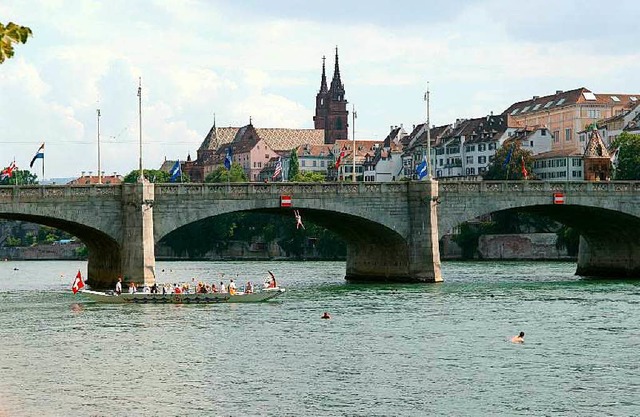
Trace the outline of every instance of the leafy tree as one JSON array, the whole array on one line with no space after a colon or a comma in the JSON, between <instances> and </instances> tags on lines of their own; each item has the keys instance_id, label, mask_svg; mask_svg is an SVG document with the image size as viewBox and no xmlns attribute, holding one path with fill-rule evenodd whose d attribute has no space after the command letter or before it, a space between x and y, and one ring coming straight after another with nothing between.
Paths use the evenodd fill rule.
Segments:
<instances>
[{"instance_id":1,"label":"leafy tree","mask_svg":"<svg viewBox=\"0 0 640 417\"><path fill-rule=\"evenodd\" d=\"M631 134L627 132L624 132L616 138L613 143L613 149L619 148L618 160L614 175L614 180L636 180L640 179L640 135L636 134Z\"/></svg>"},{"instance_id":2,"label":"leafy tree","mask_svg":"<svg viewBox=\"0 0 640 417\"><path fill-rule=\"evenodd\" d=\"M291 150L290 156L290 160L288 172L288 178L291 180L296 177L300 170L299 169L299 160L297 154L297 148L295 148Z\"/></svg>"},{"instance_id":3,"label":"leafy tree","mask_svg":"<svg viewBox=\"0 0 640 417\"><path fill-rule=\"evenodd\" d=\"M578 231L570 227L564 225L555 233L557 234L556 247L558 249L567 248L567 254L571 256L577 256L579 248L579 241L580 235Z\"/></svg>"},{"instance_id":4,"label":"leafy tree","mask_svg":"<svg viewBox=\"0 0 640 417\"><path fill-rule=\"evenodd\" d=\"M220 166L217 170L207 175L205 179L205 183L218 183L235 182L233 183L242 182L247 182L248 180L247 176L244 170L240 164L234 162L231 166L229 171L224 166Z\"/></svg>"},{"instance_id":5,"label":"leafy tree","mask_svg":"<svg viewBox=\"0 0 640 417\"><path fill-rule=\"evenodd\" d=\"M153 183L166 183L170 182L170 177L169 173L161 170L143 170L143 174L145 178L149 181ZM133 170L123 178L123 183L134 183L138 182L139 176L139 170Z\"/></svg>"},{"instance_id":6,"label":"leafy tree","mask_svg":"<svg viewBox=\"0 0 640 417\"><path fill-rule=\"evenodd\" d=\"M30 28L18 25L10 21L6 26L0 23L0 65L7 59L13 57L14 53L14 44L20 43L25 44L29 36L32 36L32 32Z\"/></svg>"},{"instance_id":7,"label":"leafy tree","mask_svg":"<svg viewBox=\"0 0 640 417\"><path fill-rule=\"evenodd\" d=\"M6 178L0 181L0 185L16 185L33 185L38 183L36 175L27 170L15 170L10 178Z\"/></svg>"},{"instance_id":8,"label":"leafy tree","mask_svg":"<svg viewBox=\"0 0 640 417\"><path fill-rule=\"evenodd\" d=\"M297 173L294 177L289 177L290 181L297 182L324 182L326 177L322 173L314 171L302 171Z\"/></svg>"},{"instance_id":9,"label":"leafy tree","mask_svg":"<svg viewBox=\"0 0 640 417\"><path fill-rule=\"evenodd\" d=\"M483 177L486 180L520 180L525 179L522 170L522 159L524 159L526 169L529 174L528 178L531 178L533 165L532 154L530 151L522 150L519 142L506 141L501 148L497 150L493 160L489 166L487 171ZM504 163L510 152L511 155L507 164Z\"/></svg>"}]
</instances>

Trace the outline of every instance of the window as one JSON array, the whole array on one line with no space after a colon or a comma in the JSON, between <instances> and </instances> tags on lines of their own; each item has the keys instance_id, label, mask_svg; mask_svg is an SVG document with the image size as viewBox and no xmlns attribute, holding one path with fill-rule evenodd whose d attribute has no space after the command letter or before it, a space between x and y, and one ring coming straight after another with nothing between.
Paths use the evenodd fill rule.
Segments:
<instances>
[{"instance_id":1,"label":"window","mask_svg":"<svg viewBox=\"0 0 640 417\"><path fill-rule=\"evenodd\" d=\"M541 136L546 136L547 134L547 130L545 129L541 129Z\"/></svg>"},{"instance_id":2,"label":"window","mask_svg":"<svg viewBox=\"0 0 640 417\"><path fill-rule=\"evenodd\" d=\"M317 161L315 160L312 161L312 166L315 167L317 166Z\"/></svg>"},{"instance_id":3,"label":"window","mask_svg":"<svg viewBox=\"0 0 640 417\"><path fill-rule=\"evenodd\" d=\"M342 130L343 128L343 123L341 118L338 118L337 117L335 126L336 130Z\"/></svg>"},{"instance_id":4,"label":"window","mask_svg":"<svg viewBox=\"0 0 640 417\"><path fill-rule=\"evenodd\" d=\"M554 102L553 100L545 104L544 108L548 108L552 106Z\"/></svg>"},{"instance_id":5,"label":"window","mask_svg":"<svg viewBox=\"0 0 640 417\"><path fill-rule=\"evenodd\" d=\"M533 140L531 140L530 143L530 147L533 147L534 145Z\"/></svg>"},{"instance_id":6,"label":"window","mask_svg":"<svg viewBox=\"0 0 640 417\"><path fill-rule=\"evenodd\" d=\"M320 161L320 166L323 167L325 167L325 161L323 160Z\"/></svg>"},{"instance_id":7,"label":"window","mask_svg":"<svg viewBox=\"0 0 640 417\"><path fill-rule=\"evenodd\" d=\"M486 145L484 144L479 144L478 147L478 151L482 152L486 150Z\"/></svg>"},{"instance_id":8,"label":"window","mask_svg":"<svg viewBox=\"0 0 640 417\"><path fill-rule=\"evenodd\" d=\"M581 142L585 142L586 138L586 134L580 134L579 137L579 141Z\"/></svg>"},{"instance_id":9,"label":"window","mask_svg":"<svg viewBox=\"0 0 640 417\"><path fill-rule=\"evenodd\" d=\"M565 102L565 98L561 98L561 100L560 98L556 104L556 106L560 106L561 105Z\"/></svg>"},{"instance_id":10,"label":"window","mask_svg":"<svg viewBox=\"0 0 640 417\"><path fill-rule=\"evenodd\" d=\"M473 162L473 158L474 160L473 156L467 156L466 159L466 163L468 164L472 164Z\"/></svg>"},{"instance_id":11,"label":"window","mask_svg":"<svg viewBox=\"0 0 640 417\"><path fill-rule=\"evenodd\" d=\"M268 159L266 160L270 159L270 155L269 154L265 154L265 159Z\"/></svg>"},{"instance_id":12,"label":"window","mask_svg":"<svg viewBox=\"0 0 640 417\"><path fill-rule=\"evenodd\" d=\"M520 108L518 108L514 109L511 113L511 115L514 115L518 113L519 109Z\"/></svg>"},{"instance_id":13,"label":"window","mask_svg":"<svg viewBox=\"0 0 640 417\"><path fill-rule=\"evenodd\" d=\"M532 111L536 111L537 110L541 107L541 103L538 104L537 104L533 107Z\"/></svg>"},{"instance_id":14,"label":"window","mask_svg":"<svg viewBox=\"0 0 640 417\"><path fill-rule=\"evenodd\" d=\"M487 159L486 156L479 156L478 159L478 163L481 164L485 164Z\"/></svg>"},{"instance_id":15,"label":"window","mask_svg":"<svg viewBox=\"0 0 640 417\"><path fill-rule=\"evenodd\" d=\"M567 141L571 141L572 137L571 138L572 129L568 128L566 129L565 130L565 140Z\"/></svg>"},{"instance_id":16,"label":"window","mask_svg":"<svg viewBox=\"0 0 640 417\"><path fill-rule=\"evenodd\" d=\"M559 142L559 131L554 131L553 136L554 142L557 143Z\"/></svg>"},{"instance_id":17,"label":"window","mask_svg":"<svg viewBox=\"0 0 640 417\"><path fill-rule=\"evenodd\" d=\"M301 161L300 159L300 165L301 167L305 167L306 163L306 160L302 159Z\"/></svg>"},{"instance_id":18,"label":"window","mask_svg":"<svg viewBox=\"0 0 640 417\"><path fill-rule=\"evenodd\" d=\"M601 111L598 109L588 109L587 112L587 117L590 118L595 119L599 119L601 116Z\"/></svg>"},{"instance_id":19,"label":"window","mask_svg":"<svg viewBox=\"0 0 640 417\"><path fill-rule=\"evenodd\" d=\"M491 143L488 145L488 149L491 150L495 150L496 148L496 143Z\"/></svg>"}]
</instances>

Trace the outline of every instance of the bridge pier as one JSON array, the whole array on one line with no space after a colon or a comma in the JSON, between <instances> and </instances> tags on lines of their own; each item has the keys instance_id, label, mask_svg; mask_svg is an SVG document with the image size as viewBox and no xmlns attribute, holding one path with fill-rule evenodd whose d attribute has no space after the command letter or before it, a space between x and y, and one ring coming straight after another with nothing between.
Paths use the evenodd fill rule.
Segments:
<instances>
[{"instance_id":1,"label":"bridge pier","mask_svg":"<svg viewBox=\"0 0 640 417\"><path fill-rule=\"evenodd\" d=\"M409 198L407 208L408 212L409 232L406 240L388 241L376 241L371 235L366 242L356 241L348 243L347 252L346 279L350 281L377 282L442 282L438 237L437 210L438 187L436 181L409 182Z\"/></svg>"},{"instance_id":2,"label":"bridge pier","mask_svg":"<svg viewBox=\"0 0 640 417\"><path fill-rule=\"evenodd\" d=\"M581 236L580 241L576 274L582 276L608 278L636 278L640 277L640 243L637 236L627 236L624 240L622 236L616 235L612 239L602 236L595 239L588 239Z\"/></svg>"},{"instance_id":3,"label":"bridge pier","mask_svg":"<svg viewBox=\"0 0 640 417\"><path fill-rule=\"evenodd\" d=\"M155 266L153 216L154 194L154 184L145 180L143 183L123 184L123 193L122 204L123 218L122 235L120 245L120 270L125 283L132 282L139 284L152 285L155 281ZM118 278L114 277L114 282Z\"/></svg>"}]
</instances>

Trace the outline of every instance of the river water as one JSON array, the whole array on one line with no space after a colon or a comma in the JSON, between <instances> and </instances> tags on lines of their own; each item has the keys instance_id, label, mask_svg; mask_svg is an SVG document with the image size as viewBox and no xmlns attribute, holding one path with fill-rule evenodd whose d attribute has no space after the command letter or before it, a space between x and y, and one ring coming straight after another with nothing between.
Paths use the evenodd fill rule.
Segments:
<instances>
[{"instance_id":1,"label":"river water","mask_svg":"<svg viewBox=\"0 0 640 417\"><path fill-rule=\"evenodd\" d=\"M444 283L424 285L352 285L343 280L345 265L341 262L158 262L157 267L159 282L191 281L193 277L219 282L218 274L259 283L271 269L287 291L282 297L263 304L191 305L104 305L92 303L72 294L69 287L77 270L86 271L86 262L0 262L0 416L520 416L640 416L640 281L593 281L574 276L574 263L443 262ZM510 344L509 337L525 330L525 344ZM333 316L329 321L319 319L325 310Z\"/></svg>"}]
</instances>

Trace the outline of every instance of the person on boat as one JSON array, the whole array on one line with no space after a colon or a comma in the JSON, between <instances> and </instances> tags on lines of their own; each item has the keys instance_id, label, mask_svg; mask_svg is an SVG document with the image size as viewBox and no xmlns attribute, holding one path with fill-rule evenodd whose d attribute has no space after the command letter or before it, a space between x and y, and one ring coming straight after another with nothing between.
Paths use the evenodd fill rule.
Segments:
<instances>
[{"instance_id":1,"label":"person on boat","mask_svg":"<svg viewBox=\"0 0 640 417\"><path fill-rule=\"evenodd\" d=\"M253 285L250 281L246 283L245 288L245 293L249 294L253 293Z\"/></svg>"},{"instance_id":2,"label":"person on boat","mask_svg":"<svg viewBox=\"0 0 640 417\"><path fill-rule=\"evenodd\" d=\"M329 319L331 318L328 312L325 311L321 317L321 319Z\"/></svg>"},{"instance_id":3,"label":"person on boat","mask_svg":"<svg viewBox=\"0 0 640 417\"><path fill-rule=\"evenodd\" d=\"M219 292L222 293L227 293L227 290L224 283L221 281L220 283L220 287Z\"/></svg>"},{"instance_id":4,"label":"person on boat","mask_svg":"<svg viewBox=\"0 0 640 417\"><path fill-rule=\"evenodd\" d=\"M182 291L179 285L178 284L174 284L174 286L173 293L176 294L181 294L182 292Z\"/></svg>"},{"instance_id":5,"label":"person on boat","mask_svg":"<svg viewBox=\"0 0 640 417\"><path fill-rule=\"evenodd\" d=\"M266 279L264 287L267 288L277 288L277 284L275 276L271 271L268 271L269 275L270 273L270 278L268 278Z\"/></svg>"},{"instance_id":6,"label":"person on boat","mask_svg":"<svg viewBox=\"0 0 640 417\"><path fill-rule=\"evenodd\" d=\"M134 282L131 282L129 285L129 293L132 294L136 293L137 292L137 288Z\"/></svg>"},{"instance_id":7,"label":"person on boat","mask_svg":"<svg viewBox=\"0 0 640 417\"><path fill-rule=\"evenodd\" d=\"M525 333L521 331L518 335L512 337L511 340L512 343L524 343L524 337Z\"/></svg>"},{"instance_id":8,"label":"person on boat","mask_svg":"<svg viewBox=\"0 0 640 417\"><path fill-rule=\"evenodd\" d=\"M212 283L211 286L211 291L212 293L216 293L218 292L218 288L216 287L215 283Z\"/></svg>"},{"instance_id":9,"label":"person on boat","mask_svg":"<svg viewBox=\"0 0 640 417\"><path fill-rule=\"evenodd\" d=\"M158 287L156 282L154 282L154 283L151 287L151 293L157 294L158 292Z\"/></svg>"},{"instance_id":10,"label":"person on boat","mask_svg":"<svg viewBox=\"0 0 640 417\"><path fill-rule=\"evenodd\" d=\"M237 290L236 285L233 279L230 279L229 288L228 288L230 296L231 295L236 295Z\"/></svg>"},{"instance_id":11,"label":"person on boat","mask_svg":"<svg viewBox=\"0 0 640 417\"><path fill-rule=\"evenodd\" d=\"M115 287L115 292L118 296L119 295L122 293L122 277L118 277L118 280Z\"/></svg>"}]
</instances>

